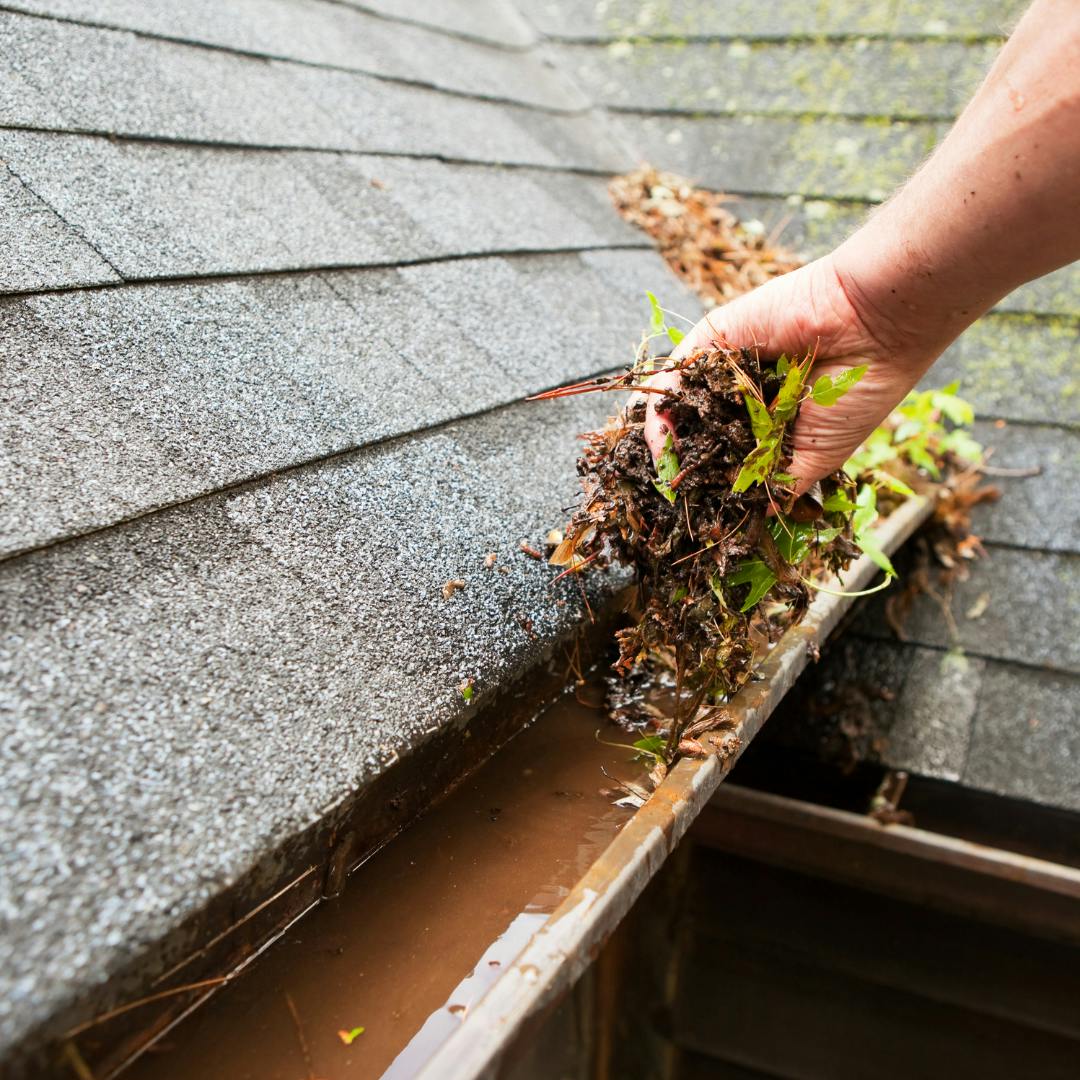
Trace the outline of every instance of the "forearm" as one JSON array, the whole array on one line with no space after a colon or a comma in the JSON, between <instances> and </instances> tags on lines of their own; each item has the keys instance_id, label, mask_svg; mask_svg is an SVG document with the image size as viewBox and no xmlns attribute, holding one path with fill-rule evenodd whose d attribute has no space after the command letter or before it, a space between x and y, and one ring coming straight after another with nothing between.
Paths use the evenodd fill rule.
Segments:
<instances>
[{"instance_id":1,"label":"forearm","mask_svg":"<svg viewBox=\"0 0 1080 1080\"><path fill-rule=\"evenodd\" d=\"M1036 0L1016 29L971 103L929 160L901 191L833 254L836 273L857 309L866 313L869 328L916 367L925 366L976 318L1018 285L1080 257L1080 4L1075 0Z\"/></svg>"}]
</instances>

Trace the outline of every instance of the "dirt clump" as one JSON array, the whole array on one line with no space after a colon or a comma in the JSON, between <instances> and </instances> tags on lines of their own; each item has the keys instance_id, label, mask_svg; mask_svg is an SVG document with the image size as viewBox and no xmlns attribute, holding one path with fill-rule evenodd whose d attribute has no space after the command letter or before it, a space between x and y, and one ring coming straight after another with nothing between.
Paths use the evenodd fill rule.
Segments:
<instances>
[{"instance_id":1,"label":"dirt clump","mask_svg":"<svg viewBox=\"0 0 1080 1080\"><path fill-rule=\"evenodd\" d=\"M675 430L655 465L644 437L645 400L634 398L603 429L584 434L585 450L578 464L583 496L551 561L572 573L619 563L635 570L636 594L628 626L618 632L618 670L626 675L641 667L667 669L674 674L675 721L666 730L669 757L692 727L701 735L703 720L748 680L756 658L807 610L815 573L841 571L859 554L851 536L855 484L842 471L829 476L814 496L795 500L792 479L785 471L791 460L790 428L803 396L803 381L810 362L764 361L753 351L714 348L670 364L681 372L679 390L669 393L665 408Z\"/></svg>"}]
</instances>

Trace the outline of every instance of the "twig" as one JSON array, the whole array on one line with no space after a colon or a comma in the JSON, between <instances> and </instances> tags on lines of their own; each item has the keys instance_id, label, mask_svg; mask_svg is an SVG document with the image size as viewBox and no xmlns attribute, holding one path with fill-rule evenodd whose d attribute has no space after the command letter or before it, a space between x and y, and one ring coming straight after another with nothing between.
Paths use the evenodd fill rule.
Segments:
<instances>
[{"instance_id":1,"label":"twig","mask_svg":"<svg viewBox=\"0 0 1080 1080\"><path fill-rule=\"evenodd\" d=\"M977 467L976 471L988 476L1007 478L1029 478L1041 475L1044 467L1038 466L1019 468L996 467L984 464Z\"/></svg>"},{"instance_id":2,"label":"twig","mask_svg":"<svg viewBox=\"0 0 1080 1080\"><path fill-rule=\"evenodd\" d=\"M93 1073L74 1042L68 1040L63 1044L62 1055L80 1080L94 1080Z\"/></svg>"},{"instance_id":3,"label":"twig","mask_svg":"<svg viewBox=\"0 0 1080 1080\"><path fill-rule=\"evenodd\" d=\"M228 975L221 977L199 981L156 993L139 999L99 1015L65 1032L63 1037L71 1039L93 1027L147 1004L183 993L219 986L231 980L234 976Z\"/></svg>"},{"instance_id":4,"label":"twig","mask_svg":"<svg viewBox=\"0 0 1080 1080\"><path fill-rule=\"evenodd\" d=\"M307 1080L316 1080L309 1048L304 1032L303 1026L297 1010L290 994L286 991L284 996L292 1017L297 1037L308 1074Z\"/></svg>"}]
</instances>

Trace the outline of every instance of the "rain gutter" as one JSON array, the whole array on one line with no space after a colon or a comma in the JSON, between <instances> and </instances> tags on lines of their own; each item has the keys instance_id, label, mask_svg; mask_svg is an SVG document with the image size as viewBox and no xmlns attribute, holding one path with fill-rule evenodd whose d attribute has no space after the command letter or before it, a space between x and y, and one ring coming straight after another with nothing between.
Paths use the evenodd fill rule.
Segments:
<instances>
[{"instance_id":1,"label":"rain gutter","mask_svg":"<svg viewBox=\"0 0 1080 1080\"><path fill-rule=\"evenodd\" d=\"M851 596L819 592L802 622L785 633L758 671L758 679L747 684L727 706L734 723L712 736L711 752L704 758L681 760L523 948L515 961L472 1008L457 1031L428 1061L416 1080L479 1080L497 1076L501 1061L530 1020L558 1001L577 981L724 780L737 759L854 602ZM933 505L924 498L910 499L882 522L877 534L885 551L893 552L929 518ZM865 556L848 569L842 588L849 594L867 588L879 571Z\"/></svg>"}]
</instances>

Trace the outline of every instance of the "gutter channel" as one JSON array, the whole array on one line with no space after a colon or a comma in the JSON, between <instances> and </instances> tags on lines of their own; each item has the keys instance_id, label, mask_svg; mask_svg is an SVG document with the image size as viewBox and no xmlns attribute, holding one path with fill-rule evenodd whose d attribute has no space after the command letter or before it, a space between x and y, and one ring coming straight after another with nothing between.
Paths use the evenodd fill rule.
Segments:
<instances>
[{"instance_id":1,"label":"gutter channel","mask_svg":"<svg viewBox=\"0 0 1080 1080\"><path fill-rule=\"evenodd\" d=\"M728 709L735 721L731 729L710 733L714 752L702 759L682 759L522 949L514 962L470 1010L456 1033L435 1052L417 1075L417 1080L495 1078L501 1062L527 1023L561 998L578 980L725 779L738 758L853 603L853 597L819 593L802 622L785 633L752 680L731 700ZM885 551L892 553L930 517L933 505L923 497L906 502L884 521L878 533ZM850 567L842 587L850 593L867 587L879 570L865 555Z\"/></svg>"}]
</instances>

